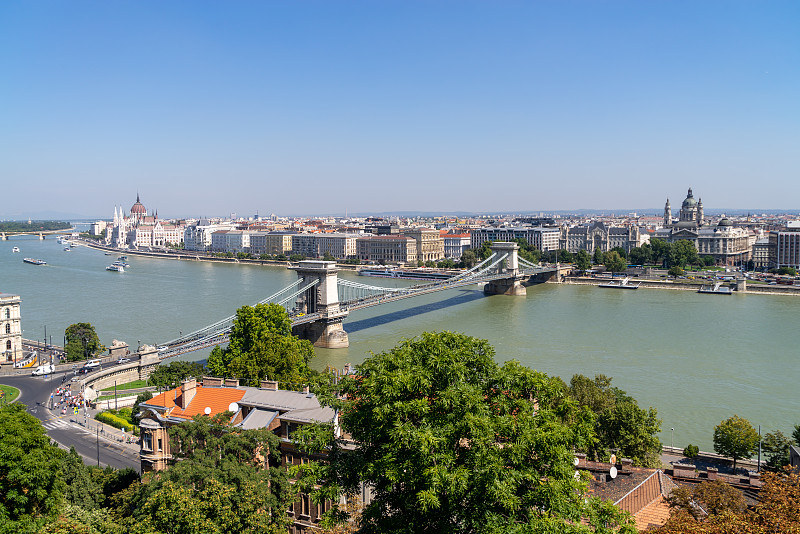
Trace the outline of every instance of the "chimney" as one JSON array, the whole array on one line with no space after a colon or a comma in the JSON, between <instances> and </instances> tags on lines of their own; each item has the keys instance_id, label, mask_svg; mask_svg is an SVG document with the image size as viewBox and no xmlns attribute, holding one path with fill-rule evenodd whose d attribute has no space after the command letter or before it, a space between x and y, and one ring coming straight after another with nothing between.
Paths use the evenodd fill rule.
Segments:
<instances>
[{"instance_id":1,"label":"chimney","mask_svg":"<svg viewBox=\"0 0 800 534\"><path fill-rule=\"evenodd\" d=\"M578 467L586 467L586 454L584 453L575 453L575 457L578 461L579 462L575 465Z\"/></svg>"},{"instance_id":2,"label":"chimney","mask_svg":"<svg viewBox=\"0 0 800 534\"><path fill-rule=\"evenodd\" d=\"M238 379L230 378L226 378L223 385L226 387L230 387L237 388L239 385L239 381Z\"/></svg>"},{"instance_id":3,"label":"chimney","mask_svg":"<svg viewBox=\"0 0 800 534\"><path fill-rule=\"evenodd\" d=\"M273 391L277 391L278 389L278 382L276 381L266 380L262 380L260 386L261 389L264 389Z\"/></svg>"},{"instance_id":4,"label":"chimney","mask_svg":"<svg viewBox=\"0 0 800 534\"><path fill-rule=\"evenodd\" d=\"M203 387L222 387L223 378L208 377L203 377L202 382Z\"/></svg>"},{"instance_id":5,"label":"chimney","mask_svg":"<svg viewBox=\"0 0 800 534\"><path fill-rule=\"evenodd\" d=\"M707 467L707 478L709 481L718 479L718 468L711 467Z\"/></svg>"},{"instance_id":6,"label":"chimney","mask_svg":"<svg viewBox=\"0 0 800 534\"><path fill-rule=\"evenodd\" d=\"M309 386L307 385L306 384L303 388L302 393L307 394L310 392Z\"/></svg>"},{"instance_id":7,"label":"chimney","mask_svg":"<svg viewBox=\"0 0 800 534\"><path fill-rule=\"evenodd\" d=\"M180 405L181 409L185 410L191 402L195 395L197 386L195 378L191 378L182 382L181 387L181 394Z\"/></svg>"}]
</instances>

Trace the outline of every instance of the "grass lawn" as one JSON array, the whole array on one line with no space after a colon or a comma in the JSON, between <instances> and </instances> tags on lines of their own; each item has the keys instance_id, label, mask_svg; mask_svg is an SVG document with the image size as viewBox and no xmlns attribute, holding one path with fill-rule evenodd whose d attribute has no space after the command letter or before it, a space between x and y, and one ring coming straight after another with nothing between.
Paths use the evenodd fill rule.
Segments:
<instances>
[{"instance_id":1,"label":"grass lawn","mask_svg":"<svg viewBox=\"0 0 800 534\"><path fill-rule=\"evenodd\" d=\"M9 386L0 384L0 391L2 391L4 395L4 399L3 402L9 403L13 401L18 397L19 393L19 389Z\"/></svg>"},{"instance_id":2,"label":"grass lawn","mask_svg":"<svg viewBox=\"0 0 800 534\"><path fill-rule=\"evenodd\" d=\"M122 384L118 384L116 387L117 391L139 388L146 387L148 383L144 380L137 380L128 383ZM102 391L113 391L115 386L111 386L103 389Z\"/></svg>"}]
</instances>

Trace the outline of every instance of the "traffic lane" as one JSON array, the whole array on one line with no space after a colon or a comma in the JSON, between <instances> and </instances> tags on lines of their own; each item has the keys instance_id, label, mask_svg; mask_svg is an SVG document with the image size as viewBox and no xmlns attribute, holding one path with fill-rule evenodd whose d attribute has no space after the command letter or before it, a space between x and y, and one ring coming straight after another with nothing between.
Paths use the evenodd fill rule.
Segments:
<instances>
[{"instance_id":1,"label":"traffic lane","mask_svg":"<svg viewBox=\"0 0 800 534\"><path fill-rule=\"evenodd\" d=\"M27 411L43 423L58 419L46 406L50 398L50 392L61 382L49 378L17 376L19 377L4 377L0 379L0 383L15 387L20 390L19 402L28 405ZM89 465L96 463L96 436L73 427L57 428L44 427L49 437L67 448L75 447L76 451L87 459ZM131 467L138 472L140 465L137 457L128 453L123 449L116 448L113 444L101 438L101 464L119 468Z\"/></svg>"}]
</instances>

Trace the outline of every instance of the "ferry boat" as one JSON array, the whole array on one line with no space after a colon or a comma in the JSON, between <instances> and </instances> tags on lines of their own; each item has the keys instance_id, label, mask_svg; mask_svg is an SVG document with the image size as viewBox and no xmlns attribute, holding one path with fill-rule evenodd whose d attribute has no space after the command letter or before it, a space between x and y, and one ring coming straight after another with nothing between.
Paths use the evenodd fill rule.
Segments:
<instances>
[{"instance_id":1,"label":"ferry boat","mask_svg":"<svg viewBox=\"0 0 800 534\"><path fill-rule=\"evenodd\" d=\"M716 294L731 295L733 292L731 287L727 286L723 287L723 282L718 282L713 285L701 285L700 289L696 292L700 293L711 294Z\"/></svg>"},{"instance_id":2,"label":"ferry boat","mask_svg":"<svg viewBox=\"0 0 800 534\"><path fill-rule=\"evenodd\" d=\"M15 246L12 249L12 253L19 253L20 251L19 247Z\"/></svg>"},{"instance_id":3,"label":"ferry boat","mask_svg":"<svg viewBox=\"0 0 800 534\"><path fill-rule=\"evenodd\" d=\"M394 278L418 280L448 280L457 274L453 272L446 272L439 270L411 269L396 269L386 268L382 269L368 268L358 269L358 274L362 276L367 276L389 278Z\"/></svg>"},{"instance_id":4,"label":"ferry boat","mask_svg":"<svg viewBox=\"0 0 800 534\"><path fill-rule=\"evenodd\" d=\"M116 265L127 268L128 267L130 266L127 262L119 260L117 260L113 262L112 265Z\"/></svg>"},{"instance_id":5,"label":"ferry boat","mask_svg":"<svg viewBox=\"0 0 800 534\"><path fill-rule=\"evenodd\" d=\"M120 261L127 262L128 258L126 255L123 255L118 257L118 261Z\"/></svg>"},{"instance_id":6,"label":"ferry boat","mask_svg":"<svg viewBox=\"0 0 800 534\"><path fill-rule=\"evenodd\" d=\"M25 258L22 260L26 263L37 265L45 265L47 262L43 260L30 258Z\"/></svg>"},{"instance_id":7,"label":"ferry boat","mask_svg":"<svg viewBox=\"0 0 800 534\"><path fill-rule=\"evenodd\" d=\"M598 287L606 288L629 289L638 289L642 282L630 283L630 278L627 277L619 281L612 281L598 285Z\"/></svg>"},{"instance_id":8,"label":"ferry boat","mask_svg":"<svg viewBox=\"0 0 800 534\"><path fill-rule=\"evenodd\" d=\"M107 265L106 270L116 272L120 272L120 273L124 272L124 267L121 265L116 264L112 264L108 266Z\"/></svg>"}]
</instances>

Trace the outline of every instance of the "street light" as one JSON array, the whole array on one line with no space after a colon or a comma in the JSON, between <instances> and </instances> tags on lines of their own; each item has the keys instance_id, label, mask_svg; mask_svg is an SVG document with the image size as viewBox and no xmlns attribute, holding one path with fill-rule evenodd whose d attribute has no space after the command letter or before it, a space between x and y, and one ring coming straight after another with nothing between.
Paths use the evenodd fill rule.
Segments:
<instances>
[{"instance_id":1,"label":"street light","mask_svg":"<svg viewBox=\"0 0 800 534\"><path fill-rule=\"evenodd\" d=\"M671 447L674 447L674 428L671 428Z\"/></svg>"}]
</instances>

